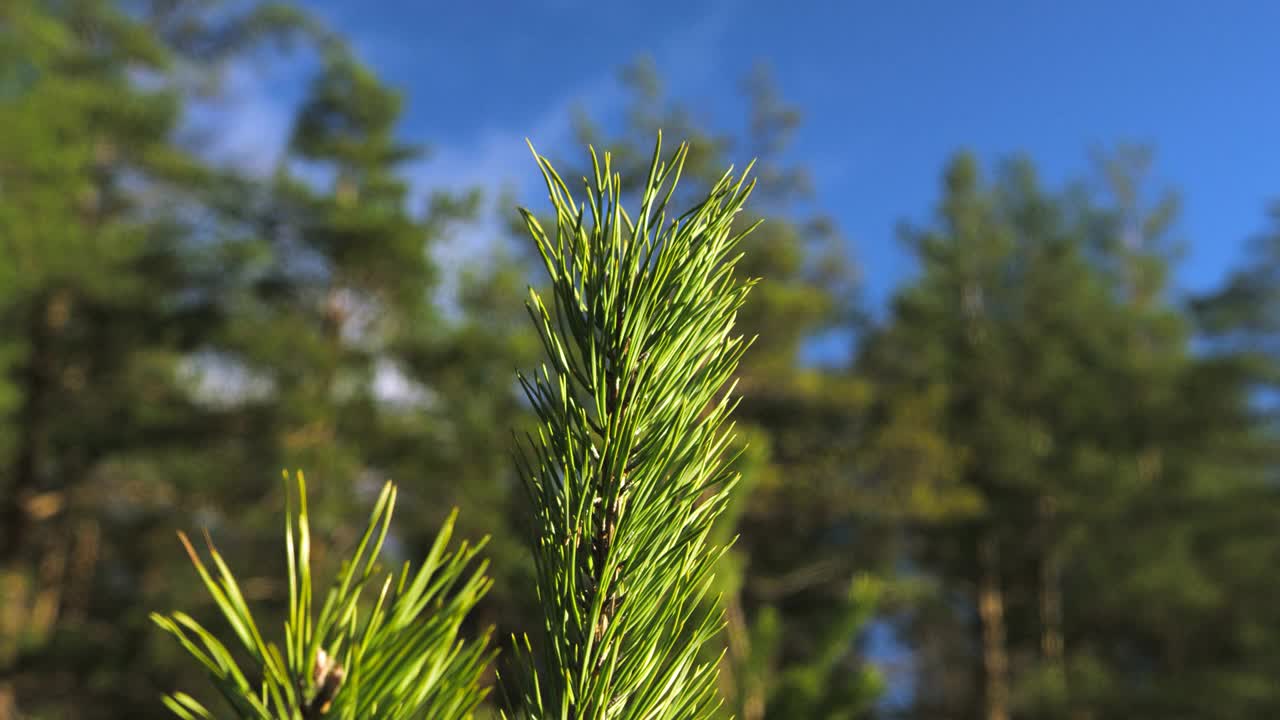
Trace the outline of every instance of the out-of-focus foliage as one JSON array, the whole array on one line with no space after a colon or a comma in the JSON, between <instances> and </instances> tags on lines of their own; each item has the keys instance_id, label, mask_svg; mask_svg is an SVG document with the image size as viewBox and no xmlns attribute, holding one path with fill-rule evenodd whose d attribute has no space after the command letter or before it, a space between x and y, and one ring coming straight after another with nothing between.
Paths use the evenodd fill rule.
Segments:
<instances>
[{"instance_id":1,"label":"out-of-focus foliage","mask_svg":"<svg viewBox=\"0 0 1280 720\"><path fill-rule=\"evenodd\" d=\"M33 717L163 717L157 691L200 687L197 669L176 660L178 649L147 629L147 608L186 607L201 622L211 619L170 540L176 527L208 526L237 567L247 600L261 604L265 625L283 617L286 587L274 529L283 498L266 467L307 467L312 474L316 572L335 571L336 552L360 537L350 507L369 501L388 476L400 481L400 521L393 554L424 555L451 505L466 508L457 530L464 538L491 534L495 567L509 602L526 563L504 509L513 484L507 460L509 429L522 415L509 373L533 345L490 310L502 306L516 318L517 277L511 267L475 268L448 313L439 305L431 246L453 223L474 216L478 196L465 188L421 202L412 196L402 168L419 150L396 137L401 100L329 34L295 8L266 3L76 1L51 3L18 0L0 5L0 127L0 410L0 709ZM220 101L218 77L227 69L269 63L282 46L292 63L314 70L283 155L265 176L211 163L187 125L191 113ZM466 632L507 620L496 592L474 615Z\"/></svg>"},{"instance_id":2,"label":"out-of-focus foliage","mask_svg":"<svg viewBox=\"0 0 1280 720\"><path fill-rule=\"evenodd\" d=\"M156 715L153 687L166 676L166 651L153 646L139 598L166 599L179 591L167 579L171 561L155 552L174 521L188 519L212 498L191 489L235 470L214 461L209 439L227 433L230 416L194 397L180 370L221 323L201 214L222 178L174 139L189 91L182 81L192 44L219 58L217 37L261 30L256 14L225 14L165 7L129 8L106 2L47 3L18 0L0 6L4 94L0 108L0 324L4 329L0 479L0 704L34 717Z\"/></svg>"},{"instance_id":3,"label":"out-of-focus foliage","mask_svg":"<svg viewBox=\"0 0 1280 720\"><path fill-rule=\"evenodd\" d=\"M1167 299L1163 285L1169 200L1147 209L1133 204L1141 167L1124 154L1107 166L1110 193L1101 199L1076 187L1058 194L1044 189L1027 161L1012 162L994 181L983 181L974 158L962 154L947 170L936 223L906 235L923 268L920 278L898 293L889 320L864 343L861 365L877 389L876 477L914 520L911 568L935 582L936 591L911 612L903 627L917 655L916 713L991 718L1257 717L1274 712L1280 697L1267 689L1272 653L1257 633L1276 626L1273 611L1256 604L1268 575L1244 558L1275 557L1276 496L1257 462L1262 436L1244 420L1245 387L1220 359L1191 352L1189 323ZM927 449L937 463L915 463L903 447Z\"/></svg>"},{"instance_id":4,"label":"out-of-focus foliage","mask_svg":"<svg viewBox=\"0 0 1280 720\"><path fill-rule=\"evenodd\" d=\"M704 194L726 166L759 157L752 210L770 220L744 241L741 272L764 279L740 311L740 328L761 337L738 369L741 484L709 541L733 546L716 567L727 651L719 669L726 710L742 718L1200 718L1280 716L1274 678L1280 673L1275 480L1280 244L1273 220L1238 273L1186 306L1169 286L1177 204L1151 195L1140 151L1104 157L1100 183L1047 189L1025 159L984 178L978 159L962 155L946 170L937 217L904 233L917 267L882 318L860 316L848 245L812 201L811 182L790 139L803 126L763 73L748 79L742 111L720 123L710 104L668 97L650 65L624 71L629 103L621 119L585 107L578 126L582 138L611 151L624 180L643 181L655 130L691 143L679 203ZM330 574L361 535L360 514L388 478L399 483L398 519L384 552L395 560L424 557L453 505L460 537L489 536L494 584L461 632L537 630L533 563L520 542L529 522L510 463L511 432L532 422L511 376L539 347L519 308L531 268L520 255L462 268L436 266L434 250L487 203L467 186L419 198L408 177L422 150L400 130L403 98L297 4L231 0L6 0L0 3L0 718L167 718L159 693L206 687L198 667L147 621L149 608L186 608L203 625L220 621L172 539L175 528L209 527L265 627L288 616L287 569L276 551L283 496L270 468L305 467L311 475L314 572ZM243 169L211 158L225 79L284 60L305 80L280 94L300 97L282 153ZM854 352L813 362L816 338Z\"/></svg>"}]
</instances>

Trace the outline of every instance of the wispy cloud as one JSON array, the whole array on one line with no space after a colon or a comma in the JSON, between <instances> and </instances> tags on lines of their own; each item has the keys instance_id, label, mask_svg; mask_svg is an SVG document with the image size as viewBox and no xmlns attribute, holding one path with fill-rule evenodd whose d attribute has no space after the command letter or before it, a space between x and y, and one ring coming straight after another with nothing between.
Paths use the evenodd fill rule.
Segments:
<instances>
[{"instance_id":1,"label":"wispy cloud","mask_svg":"<svg viewBox=\"0 0 1280 720\"><path fill-rule=\"evenodd\" d=\"M584 108L595 118L616 118L628 100L616 79L620 65L635 58L619 57L616 65L604 67L553 99L540 110L525 118L501 118L445 143L432 144L429 155L406 169L415 198L424 198L437 191L482 190L483 204L478 219L450 228L432 250L443 269L442 298L454 298L459 270L488 263L506 233L512 209L498 204L513 196L524 202L538 197L541 182L524 141L528 138L540 152L556 157L570 151L574 144L572 119L575 109ZM220 101L192 114L190 125L206 138L205 151L209 157L262 175L274 169L283 155L302 83L301 64L285 62L281 67L265 69L258 64L230 67ZM672 94L684 96L702 91L721 71L725 34L732 16L730 2L716 2L699 18L666 37L658 46L644 49L653 57Z\"/></svg>"},{"instance_id":2,"label":"wispy cloud","mask_svg":"<svg viewBox=\"0 0 1280 720\"><path fill-rule=\"evenodd\" d=\"M574 111L583 107L594 117L614 117L624 108L627 98L616 77L621 64L633 58L620 58L618 66L605 68L551 102L528 122L512 122L482 126L469 136L433 149L432 154L409 171L416 191L421 193L462 188L481 188L485 203L478 220L452 229L445 241L437 246L436 253L446 279L457 276L455 270L486 262L498 241L507 233L504 220L512 210L496 204L512 193L523 202L539 195L541 183L524 140L529 139L540 153L554 156L569 151L574 143L572 120ZM717 77L722 66L721 55L731 15L731 4L719 1L699 20L672 34L661 46L648 49L673 94L680 95L696 93ZM444 296L452 296L452 288L442 288Z\"/></svg>"},{"instance_id":3,"label":"wispy cloud","mask_svg":"<svg viewBox=\"0 0 1280 720\"><path fill-rule=\"evenodd\" d=\"M578 106L597 108L615 107L624 100L612 78L599 78L550 104L524 128L497 125L484 128L462 141L435 147L427 158L410 168L409 175L416 194L426 196L434 192L478 188L482 194L482 206L475 220L449 228L432 250L443 271L440 293L446 304L456 295L459 272L469 268L479 269L492 260L499 245L508 232L507 223L514 209L500 205L513 196L523 201L533 196L539 183L526 138L542 153L553 153L569 145L572 139L571 113Z\"/></svg>"}]
</instances>

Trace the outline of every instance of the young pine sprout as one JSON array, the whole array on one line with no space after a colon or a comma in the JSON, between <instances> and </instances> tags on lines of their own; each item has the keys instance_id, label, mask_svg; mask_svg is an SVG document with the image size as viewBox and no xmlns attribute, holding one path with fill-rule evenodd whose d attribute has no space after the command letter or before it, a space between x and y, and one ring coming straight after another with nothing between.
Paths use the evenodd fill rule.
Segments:
<instances>
[{"instance_id":1,"label":"young pine sprout","mask_svg":"<svg viewBox=\"0 0 1280 720\"><path fill-rule=\"evenodd\" d=\"M682 145L669 162L662 162L660 137L635 216L623 209L623 179L612 172L610 155L592 155L594 178L585 182L585 200L579 203L545 157L538 156L556 217L548 230L530 212L523 213L551 283L546 295L531 290L528 309L547 355L543 367L520 380L540 423L521 448L519 468L532 504L537 588L546 633L536 654L529 639L523 642L523 688L512 710L539 719L606 720L688 720L713 716L719 704L716 662L703 652L721 628L721 617L707 602L717 561L723 552L708 536L736 480L725 453L733 434L724 425L736 402L726 388L749 341L734 333L735 317L753 283L734 277L738 241L753 228L735 223L752 186L727 172L705 199L672 221L667 212L688 148Z\"/></svg>"},{"instance_id":2,"label":"young pine sprout","mask_svg":"<svg viewBox=\"0 0 1280 720\"><path fill-rule=\"evenodd\" d=\"M492 657L487 634L473 641L461 637L462 621L491 586L484 562L474 563L485 542L448 549L457 511L450 515L416 572L406 562L398 574L382 574L377 559L388 535L396 497L396 486L387 482L376 502L367 527L352 556L345 561L315 614L305 478L299 471L296 481L299 506L295 527L291 504L286 513L285 547L287 552L289 601L282 644L265 641L237 581L210 539L207 544L213 568L208 567L184 535L179 534L196 570L235 637L238 652L250 661L242 668L229 646L186 613L152 614L153 621L170 634L204 667L235 717L262 720L367 720L458 720L469 717L488 693L478 680ZM181 719L216 717L191 695L179 692L163 698L166 705Z\"/></svg>"}]
</instances>

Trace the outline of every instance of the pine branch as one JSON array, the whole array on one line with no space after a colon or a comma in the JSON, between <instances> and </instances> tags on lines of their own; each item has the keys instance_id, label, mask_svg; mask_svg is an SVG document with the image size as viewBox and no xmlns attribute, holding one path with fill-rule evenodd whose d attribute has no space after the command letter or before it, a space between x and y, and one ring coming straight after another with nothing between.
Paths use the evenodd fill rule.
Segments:
<instances>
[{"instance_id":1,"label":"pine branch","mask_svg":"<svg viewBox=\"0 0 1280 720\"><path fill-rule=\"evenodd\" d=\"M724 549L708 540L712 526L737 478L724 457L732 434L724 425L736 402L726 388L748 343L733 333L735 317L753 283L735 279L735 246L751 228L735 233L734 222L753 186L727 172L702 202L669 223L667 210L689 148L682 145L669 162L662 162L660 136L635 219L622 208L622 179L592 151L593 181L584 179L587 199L579 205L549 162L535 151L556 215L554 229L548 233L530 211L521 210L550 278L549 299L531 289L527 306L548 357L537 373L519 379L541 423L518 454L518 466L535 514L534 558L547 638L539 659L524 657L528 680L521 699L525 711L536 718L696 718L709 716L717 708L716 664L700 660L700 650L721 628L720 614L706 609L714 565Z\"/></svg>"},{"instance_id":2,"label":"pine branch","mask_svg":"<svg viewBox=\"0 0 1280 720\"><path fill-rule=\"evenodd\" d=\"M185 613L152 614L152 620L171 635L209 671L212 681L239 718L298 720L379 718L389 720L469 718L487 694L478 681L492 657L487 636L470 642L459 637L463 620L492 584L484 574L486 563L472 564L485 543L447 551L456 513L443 525L426 559L414 574L407 562L398 574L386 574L371 608L362 598L363 590L372 586L379 571L377 560L388 533L396 498L395 486L387 482L370 516L369 524L352 557L346 561L325 598L318 617L314 614L310 556L310 537L304 477L297 475L300 504L295 528L292 510L286 514L289 602L283 649L263 639L234 576L210 540L207 544L215 568L211 571L184 534L179 535L198 573L252 664L246 673L226 644ZM164 697L165 705L185 720L214 717L201 703L183 692Z\"/></svg>"}]
</instances>

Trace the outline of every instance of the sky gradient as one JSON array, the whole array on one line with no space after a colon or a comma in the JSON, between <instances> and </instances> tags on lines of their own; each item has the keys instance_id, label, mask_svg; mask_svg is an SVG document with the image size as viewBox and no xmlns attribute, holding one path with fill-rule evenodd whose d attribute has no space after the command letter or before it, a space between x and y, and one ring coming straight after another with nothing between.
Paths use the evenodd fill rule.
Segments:
<instances>
[{"instance_id":1,"label":"sky gradient","mask_svg":"<svg viewBox=\"0 0 1280 720\"><path fill-rule=\"evenodd\" d=\"M815 173L819 209L835 217L861 267L868 305L875 311L913 268L895 236L900 221L926 221L937 198L939 171L957 149L973 149L987 164L1017 152L1029 154L1050 183L1078 177L1090 171L1090 151L1138 142L1155 148L1154 184L1178 190L1184 202L1177 233L1188 249L1174 276L1181 291L1209 288L1245 259L1244 243L1264 227L1267 201L1280 196L1280 84L1280 2L1005 2L793 3L671 2L620 3L547 0L526 3L314 0L310 6L353 39L362 56L409 97L403 134L434 149L434 154L412 170L419 188L505 183L528 201L538 203L535 171L522 140L526 137L551 154L570 150L569 111L580 104L607 118L625 101L615 81L620 67L642 55L652 55L671 92L720 127L741 122L740 79L759 60L772 66L782 97L801 108L806 118L790 157ZM283 136L289 115L288 72L241 76L242 107L226 142L251 161L269 156L263 149ZM475 242L495 227L481 225L459 242Z\"/></svg>"}]
</instances>

